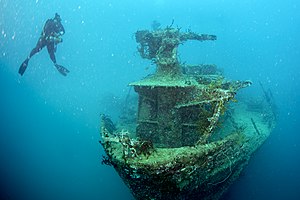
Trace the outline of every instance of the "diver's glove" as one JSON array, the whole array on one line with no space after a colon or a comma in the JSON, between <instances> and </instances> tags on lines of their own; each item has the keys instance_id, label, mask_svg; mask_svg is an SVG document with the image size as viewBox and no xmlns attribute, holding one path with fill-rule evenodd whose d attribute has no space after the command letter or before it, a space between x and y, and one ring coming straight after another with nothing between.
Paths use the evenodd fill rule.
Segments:
<instances>
[{"instance_id":1,"label":"diver's glove","mask_svg":"<svg viewBox=\"0 0 300 200\"><path fill-rule=\"evenodd\" d=\"M63 39L59 37L56 37L54 40L55 43L57 44L63 42Z\"/></svg>"}]
</instances>

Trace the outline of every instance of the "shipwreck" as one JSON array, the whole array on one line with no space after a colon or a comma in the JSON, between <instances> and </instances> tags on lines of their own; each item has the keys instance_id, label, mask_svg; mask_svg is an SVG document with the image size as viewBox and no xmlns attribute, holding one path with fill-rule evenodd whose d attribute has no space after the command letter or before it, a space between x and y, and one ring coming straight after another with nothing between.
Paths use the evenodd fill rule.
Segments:
<instances>
[{"instance_id":1,"label":"shipwreck","mask_svg":"<svg viewBox=\"0 0 300 200\"><path fill-rule=\"evenodd\" d=\"M259 102L253 102L241 100L237 101L235 97L238 91L251 85L252 81L236 81L226 80L221 70L215 65L211 64L189 65L180 63L177 54L179 45L189 40L204 42L217 40L216 35L200 34L191 31L183 32L178 28L167 27L162 29L136 31L135 36L136 42L139 43L138 51L142 58L151 60L156 66L156 72L138 81L129 84L139 96L136 108L136 115L129 114L117 123L113 123L107 115L101 115L101 143L106 153L101 163L114 167L135 198L140 200L157 199L167 200L220 199L223 194L238 177L254 152L260 147L270 134L276 123L274 111L270 102L263 99Z\"/></svg>"}]
</instances>

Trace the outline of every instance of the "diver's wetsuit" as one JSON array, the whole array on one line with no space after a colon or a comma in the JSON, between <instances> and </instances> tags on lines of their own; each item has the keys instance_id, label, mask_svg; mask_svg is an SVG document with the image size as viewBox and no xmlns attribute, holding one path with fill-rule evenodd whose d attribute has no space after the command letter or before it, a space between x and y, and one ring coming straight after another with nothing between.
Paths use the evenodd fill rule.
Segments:
<instances>
[{"instance_id":1,"label":"diver's wetsuit","mask_svg":"<svg viewBox=\"0 0 300 200\"><path fill-rule=\"evenodd\" d=\"M30 58L34 55L40 51L46 46L51 59L55 66L62 75L66 76L69 71L67 69L56 63L55 53L56 51L56 45L61 42L62 42L62 38L61 37L65 32L64 28L60 21L62 21L57 13L54 18L55 19L48 19L45 24L43 30L35 48L33 48L30 54L27 58L22 64L19 69L19 74L23 75L27 67Z\"/></svg>"}]
</instances>

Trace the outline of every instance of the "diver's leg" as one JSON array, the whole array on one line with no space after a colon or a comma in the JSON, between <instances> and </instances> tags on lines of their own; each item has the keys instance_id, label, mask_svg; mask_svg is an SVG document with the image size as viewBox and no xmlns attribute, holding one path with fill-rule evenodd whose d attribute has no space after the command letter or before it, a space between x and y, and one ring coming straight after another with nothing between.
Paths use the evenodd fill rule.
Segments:
<instances>
[{"instance_id":1,"label":"diver's leg","mask_svg":"<svg viewBox=\"0 0 300 200\"><path fill-rule=\"evenodd\" d=\"M66 76L67 74L68 72L69 74L69 70L62 66L57 64L56 62L55 53L55 47L54 42L49 43L47 45L47 49L51 59L57 69L62 75Z\"/></svg>"},{"instance_id":2,"label":"diver's leg","mask_svg":"<svg viewBox=\"0 0 300 200\"><path fill-rule=\"evenodd\" d=\"M47 49L50 56L50 58L54 64L55 66L56 62L55 52L54 43L54 42L51 42L47 44Z\"/></svg>"},{"instance_id":3,"label":"diver's leg","mask_svg":"<svg viewBox=\"0 0 300 200\"><path fill-rule=\"evenodd\" d=\"M45 42L43 38L39 38L38 43L37 41L36 47L31 50L30 54L21 65L19 69L19 74L22 75L23 75L28 65L28 63L31 57L38 52L45 46Z\"/></svg>"},{"instance_id":4,"label":"diver's leg","mask_svg":"<svg viewBox=\"0 0 300 200\"><path fill-rule=\"evenodd\" d=\"M29 59L34 55L40 51L46 46L46 42L44 38L40 37L35 47L35 49L34 47L30 53L29 58Z\"/></svg>"}]
</instances>

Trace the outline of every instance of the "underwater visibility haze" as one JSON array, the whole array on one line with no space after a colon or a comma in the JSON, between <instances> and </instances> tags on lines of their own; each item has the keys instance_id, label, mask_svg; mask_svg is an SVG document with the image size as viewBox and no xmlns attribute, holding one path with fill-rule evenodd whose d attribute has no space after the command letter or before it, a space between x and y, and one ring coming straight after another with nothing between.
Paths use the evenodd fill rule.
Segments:
<instances>
[{"instance_id":1,"label":"underwater visibility haze","mask_svg":"<svg viewBox=\"0 0 300 200\"><path fill-rule=\"evenodd\" d=\"M275 1L267 0L223 1L219 0L207 1L185 0L187 1L156 0L150 1L146 0L58 1L31 0L26 2L19 0L0 0L0 86L1 90L0 111L0 199L10 200L95 199L133 199L133 196L113 168L101 164L102 157L105 153L100 143L100 114L104 113L110 116L113 122L117 122L125 105L126 97L135 93L127 84L141 79L156 71L154 64L140 57L134 35L135 31L153 28L153 21L160 23L161 29L170 26L185 31L191 30L197 33L216 34L217 40L213 42L189 41L179 46L178 53L181 62L191 64L216 64L224 73L227 78L234 80L251 80L253 84L238 93L235 100L246 98L255 99L264 98L264 91L268 91L275 99L277 120L276 126L269 137L253 156L245 170L224 196L224 200L270 199L275 200L285 199L294 200L300 199L300 137L299 133L300 107L299 83L300 71L300 16L299 12L300 4L297 0ZM53 65L46 48L32 57L23 76L18 73L19 67L37 43L46 20L54 17L55 13L60 14L65 31L62 43L57 44L56 61L70 71L67 76L62 76Z\"/></svg>"}]
</instances>

